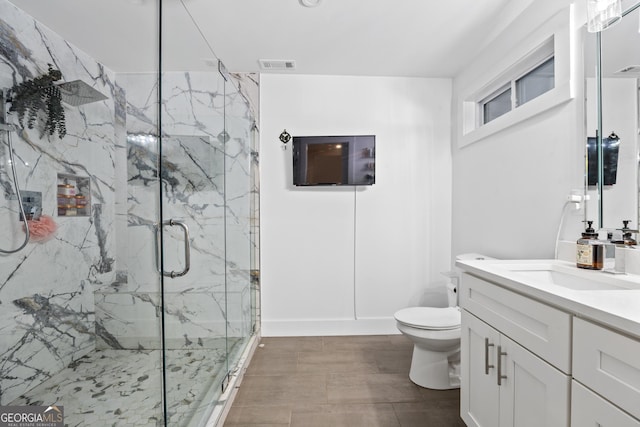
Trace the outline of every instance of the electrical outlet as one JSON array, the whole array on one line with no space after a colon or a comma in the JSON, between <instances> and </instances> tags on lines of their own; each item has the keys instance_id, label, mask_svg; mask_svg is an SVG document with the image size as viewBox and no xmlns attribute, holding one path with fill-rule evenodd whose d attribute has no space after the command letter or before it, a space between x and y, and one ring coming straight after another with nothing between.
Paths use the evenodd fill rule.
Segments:
<instances>
[{"instance_id":1,"label":"electrical outlet","mask_svg":"<svg viewBox=\"0 0 640 427\"><path fill-rule=\"evenodd\" d=\"M584 194L584 191L579 189L573 189L569 195L567 196L567 200L570 202L576 203L580 203L584 201L588 201L591 197L587 194Z\"/></svg>"}]
</instances>

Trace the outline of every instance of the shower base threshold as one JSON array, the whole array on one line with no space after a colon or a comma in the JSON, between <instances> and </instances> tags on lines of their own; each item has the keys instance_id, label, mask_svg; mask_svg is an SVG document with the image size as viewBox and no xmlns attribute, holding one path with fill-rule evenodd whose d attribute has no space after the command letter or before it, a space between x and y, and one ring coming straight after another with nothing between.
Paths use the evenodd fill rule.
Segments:
<instances>
[{"instance_id":1,"label":"shower base threshold","mask_svg":"<svg viewBox=\"0 0 640 427\"><path fill-rule=\"evenodd\" d=\"M13 401L9 405L60 405L64 407L65 425L71 427L93 425L130 425L156 427L163 426L162 381L161 375L162 355L161 350L120 350L109 349L95 351L74 362L68 367ZM193 421L208 417L212 403L210 399L218 399L209 390L218 390L227 373L226 349L204 348L167 350L167 368L166 372L168 425L184 427L194 425Z\"/></svg>"}]
</instances>

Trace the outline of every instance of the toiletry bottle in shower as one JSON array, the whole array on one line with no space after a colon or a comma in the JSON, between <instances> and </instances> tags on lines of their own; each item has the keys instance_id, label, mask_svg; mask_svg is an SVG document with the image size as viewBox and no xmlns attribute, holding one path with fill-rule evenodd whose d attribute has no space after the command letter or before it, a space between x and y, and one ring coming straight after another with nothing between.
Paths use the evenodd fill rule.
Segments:
<instances>
[{"instance_id":1,"label":"toiletry bottle in shower","mask_svg":"<svg viewBox=\"0 0 640 427\"><path fill-rule=\"evenodd\" d=\"M576 264L578 268L598 270L602 269L604 265L604 245L598 239L598 234L592 227L593 221L587 221L588 225L583 233L581 238L577 240Z\"/></svg>"}]
</instances>

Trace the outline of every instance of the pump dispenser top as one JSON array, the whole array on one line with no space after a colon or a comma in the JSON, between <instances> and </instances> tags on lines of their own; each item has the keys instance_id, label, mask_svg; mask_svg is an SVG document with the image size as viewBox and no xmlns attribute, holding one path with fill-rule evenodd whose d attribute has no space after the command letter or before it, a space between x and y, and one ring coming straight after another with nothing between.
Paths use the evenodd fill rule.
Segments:
<instances>
[{"instance_id":1,"label":"pump dispenser top","mask_svg":"<svg viewBox=\"0 0 640 427\"><path fill-rule=\"evenodd\" d=\"M637 233L639 231L637 230L633 230L628 227L628 226L631 221L629 220L623 220L623 226L620 230L622 233L622 242L624 245L633 246L637 245L637 241L633 238L633 233Z\"/></svg>"},{"instance_id":2,"label":"pump dispenser top","mask_svg":"<svg viewBox=\"0 0 640 427\"><path fill-rule=\"evenodd\" d=\"M594 221L586 221L587 223L587 227L583 233L582 232L582 237L586 239L596 239L598 238L598 234L592 226L593 222Z\"/></svg>"}]
</instances>

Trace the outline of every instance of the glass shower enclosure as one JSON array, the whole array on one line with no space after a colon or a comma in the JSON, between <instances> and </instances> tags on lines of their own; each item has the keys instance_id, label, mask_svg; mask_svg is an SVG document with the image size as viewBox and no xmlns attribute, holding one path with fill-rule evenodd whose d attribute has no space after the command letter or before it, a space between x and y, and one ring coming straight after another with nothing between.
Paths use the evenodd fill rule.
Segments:
<instances>
[{"instance_id":1,"label":"glass shower enclosure","mask_svg":"<svg viewBox=\"0 0 640 427\"><path fill-rule=\"evenodd\" d=\"M220 397L247 349L254 345L256 330L256 290L251 280L258 268L255 143L257 133L252 109L246 95L239 90L236 77L228 74L198 30L184 2L129 3L127 8L148 7L148 23L138 21L134 24L152 30L149 47L133 70L115 69L78 47L41 14L42 2L0 0L0 45L9 47L0 51L0 86L3 90L0 124L0 221L0 302L0 406L60 408L68 426L95 425L200 426L215 423L222 406ZM78 81L100 94L83 103L62 100L66 134L44 132L48 111L38 111L35 121L20 120L18 89L22 82L38 83L52 69L61 73L60 81L44 82L57 91L61 83ZM49 7L64 7L63 0L51 0ZM122 10L121 16L141 16L133 11Z\"/></svg>"}]
</instances>

